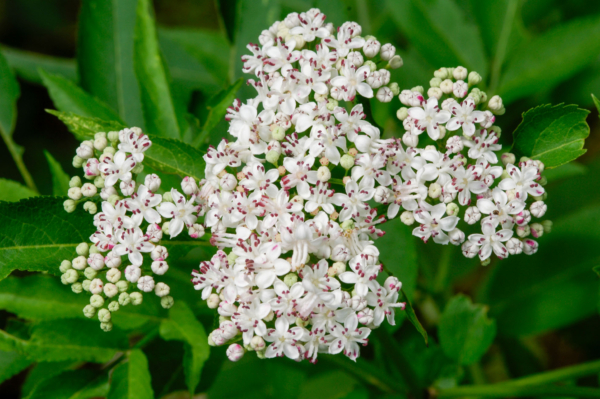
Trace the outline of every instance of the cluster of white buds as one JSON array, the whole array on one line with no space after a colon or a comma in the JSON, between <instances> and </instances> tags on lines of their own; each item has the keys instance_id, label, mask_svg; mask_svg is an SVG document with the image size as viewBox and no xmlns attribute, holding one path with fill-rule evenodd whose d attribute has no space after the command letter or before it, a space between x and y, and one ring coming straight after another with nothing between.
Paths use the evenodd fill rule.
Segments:
<instances>
[{"instance_id":1,"label":"cluster of white buds","mask_svg":"<svg viewBox=\"0 0 600 399\"><path fill-rule=\"evenodd\" d=\"M94 142L84 141L77 150L74 165L83 167L85 179L93 180L94 184L87 183L82 186L80 177L72 178L68 195L72 199L65 201L65 210L72 211L81 195L94 199L101 198L101 212L97 212L96 203L89 200L83 207L94 215L94 224L97 230L90 238L91 244L83 243L77 247L77 257L71 261L65 259L60 266L63 284L71 284L73 292L80 293L84 291L91 293L90 303L82 310L87 317L98 317L105 331L112 329L111 314L123 306L130 304L138 305L143 301L142 293L153 292L160 297L162 306L168 309L173 303L169 286L161 282L156 283L152 275L163 275L168 269L167 259L168 251L161 243L164 230L172 236L179 234L187 223L192 239L204 235L203 227L194 224L199 206L193 204L195 199L188 201L175 189L161 195L157 193L160 189L161 179L155 174L147 174L141 183L137 183L142 177L144 153L152 144L146 135L137 127L118 132L98 133ZM188 178L183 180L181 189L186 190ZM97 196L97 187L101 192ZM149 255L145 260L144 253Z\"/></svg>"}]
</instances>

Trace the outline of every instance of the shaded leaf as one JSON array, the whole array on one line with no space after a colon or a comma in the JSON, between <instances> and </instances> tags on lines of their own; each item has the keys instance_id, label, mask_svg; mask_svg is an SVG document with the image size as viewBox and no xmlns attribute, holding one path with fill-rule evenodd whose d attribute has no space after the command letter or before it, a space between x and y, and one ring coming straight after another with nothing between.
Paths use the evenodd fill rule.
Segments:
<instances>
[{"instance_id":1,"label":"shaded leaf","mask_svg":"<svg viewBox=\"0 0 600 399\"><path fill-rule=\"evenodd\" d=\"M4 278L14 269L34 271L46 271L57 274L61 260L74 258L75 248L80 242L86 242L95 229L88 214L80 207L70 214L64 211L63 203L66 198L35 197L15 203L0 202L0 279Z\"/></svg>"},{"instance_id":2,"label":"shaded leaf","mask_svg":"<svg viewBox=\"0 0 600 399\"><path fill-rule=\"evenodd\" d=\"M37 193L25 186L17 182L8 179L0 178L0 201L6 201L13 202L18 201L25 198L34 197L38 195Z\"/></svg>"},{"instance_id":3,"label":"shaded leaf","mask_svg":"<svg viewBox=\"0 0 600 399\"><path fill-rule=\"evenodd\" d=\"M71 112L80 115L114 121L120 121L118 114L113 110L96 98L86 92L71 81L61 76L51 74L40 69L40 74L43 80L43 84L48 90L55 107L59 110L65 112Z\"/></svg>"},{"instance_id":4,"label":"shaded leaf","mask_svg":"<svg viewBox=\"0 0 600 399\"><path fill-rule=\"evenodd\" d=\"M12 144L12 134L16 120L16 102L20 95L20 89L17 81L9 67L4 57L0 54L0 132L5 142L9 139ZM23 151L21 147L17 147L20 155Z\"/></svg>"},{"instance_id":5,"label":"shaded leaf","mask_svg":"<svg viewBox=\"0 0 600 399\"><path fill-rule=\"evenodd\" d=\"M493 341L496 334L496 324L494 320L488 318L487 313L487 308L482 305L473 304L470 298L460 294L451 299L448 303L440 319L438 334L441 346L445 354L462 365L468 365L477 362L485 353Z\"/></svg>"},{"instance_id":6,"label":"shaded leaf","mask_svg":"<svg viewBox=\"0 0 600 399\"><path fill-rule=\"evenodd\" d=\"M596 39L600 34L600 19L597 15L578 19L561 24L538 37L525 43L517 48L510 54L509 61L502 76L498 90L503 99L507 103L552 87L572 76L596 58L600 50L600 42Z\"/></svg>"},{"instance_id":7,"label":"shaded leaf","mask_svg":"<svg viewBox=\"0 0 600 399\"><path fill-rule=\"evenodd\" d=\"M196 318L185 302L176 302L174 306L169 310L169 319L162 322L160 328L160 335L166 340L177 340L185 342L184 370L186 381L190 395L194 393L196 388L200 381L200 376L204 363L208 359L210 351L207 335L202 325Z\"/></svg>"},{"instance_id":8,"label":"shaded leaf","mask_svg":"<svg viewBox=\"0 0 600 399\"><path fill-rule=\"evenodd\" d=\"M580 109L575 105L564 105L560 104L555 106L547 105L538 106L524 113L523 120L513 134L514 141L512 151L519 156L525 156L542 161L548 169L570 162L587 152L583 148L584 140L588 137L590 130L585 120L590 111Z\"/></svg>"},{"instance_id":9,"label":"shaded leaf","mask_svg":"<svg viewBox=\"0 0 600 399\"><path fill-rule=\"evenodd\" d=\"M84 0L80 10L79 20L77 58L79 68L80 84L84 89L116 110L122 119L131 126L138 126L143 128L143 117L139 90L134 72L133 61L134 28L136 19L136 10L137 0Z\"/></svg>"},{"instance_id":10,"label":"shaded leaf","mask_svg":"<svg viewBox=\"0 0 600 399\"><path fill-rule=\"evenodd\" d=\"M142 399L153 398L154 395L151 384L151 378L148 366L148 361L142 350L136 349L130 352L127 362L116 367L112 374L110 384L110 389L108 393L107 399Z\"/></svg>"},{"instance_id":11,"label":"shaded leaf","mask_svg":"<svg viewBox=\"0 0 600 399\"><path fill-rule=\"evenodd\" d=\"M423 338L426 345L429 345L428 340L428 335L426 331L418 319L416 315L413 307L411 303L403 289L401 289L402 297L401 301L406 303L405 311L408 319L413 325L419 333Z\"/></svg>"},{"instance_id":12,"label":"shaded leaf","mask_svg":"<svg viewBox=\"0 0 600 399\"><path fill-rule=\"evenodd\" d=\"M487 61L478 28L467 20L461 8L453 0L415 1L397 1L387 0L387 6L392 18L409 39L411 44L432 64L437 67L462 65L468 69L478 71L484 78L487 71Z\"/></svg>"},{"instance_id":13,"label":"shaded leaf","mask_svg":"<svg viewBox=\"0 0 600 399\"><path fill-rule=\"evenodd\" d=\"M594 104L596 107L600 115L600 100L593 94L591 94L591 96L593 100Z\"/></svg>"},{"instance_id":14,"label":"shaded leaf","mask_svg":"<svg viewBox=\"0 0 600 399\"><path fill-rule=\"evenodd\" d=\"M544 176L549 183L577 176L581 176L586 174L588 170L586 166L580 163L575 162L571 162L552 169L544 170Z\"/></svg>"},{"instance_id":15,"label":"shaded leaf","mask_svg":"<svg viewBox=\"0 0 600 399\"><path fill-rule=\"evenodd\" d=\"M48 162L52 178L53 192L53 196L62 196L66 195L70 187L69 183L71 178L67 175L64 171L59 163L52 156L48 151L44 150L44 154Z\"/></svg>"},{"instance_id":16,"label":"shaded leaf","mask_svg":"<svg viewBox=\"0 0 600 399\"><path fill-rule=\"evenodd\" d=\"M17 352L13 352L5 351L0 350L0 384L6 380L26 369L28 367L34 362L22 354Z\"/></svg>"},{"instance_id":17,"label":"shaded leaf","mask_svg":"<svg viewBox=\"0 0 600 399\"><path fill-rule=\"evenodd\" d=\"M50 73L63 76L67 79L75 82L77 79L77 66L75 60L66 58L56 57L38 53L30 52L4 46L0 46L0 51L5 58L9 65L15 72L17 76L27 81L41 85L43 84L42 79L39 73L40 68Z\"/></svg>"},{"instance_id":18,"label":"shaded leaf","mask_svg":"<svg viewBox=\"0 0 600 399\"><path fill-rule=\"evenodd\" d=\"M108 382L108 376L104 373L92 370L83 369L79 370L72 370L66 371L56 376L46 379L36 386L27 399L45 399L49 398L56 399L86 399L96 397L104 397L108 391L109 387Z\"/></svg>"},{"instance_id":19,"label":"shaded leaf","mask_svg":"<svg viewBox=\"0 0 600 399\"><path fill-rule=\"evenodd\" d=\"M169 84L169 79L162 60L158 43L155 23L150 11L151 3L147 0L138 0L136 15L134 51L134 68L140 90L146 128L151 134L173 138L181 138L181 133Z\"/></svg>"},{"instance_id":20,"label":"shaded leaf","mask_svg":"<svg viewBox=\"0 0 600 399\"><path fill-rule=\"evenodd\" d=\"M28 373L25 381L21 388L21 395L23 399L29 399L29 396L34 389L45 380L53 377L77 365L77 362L69 361L63 361L61 362L38 362Z\"/></svg>"},{"instance_id":21,"label":"shaded leaf","mask_svg":"<svg viewBox=\"0 0 600 399\"><path fill-rule=\"evenodd\" d=\"M80 320L69 319L54 321L46 321L35 324L32 329L31 337L28 339L0 330L0 350L17 351L37 361L59 361L68 360L85 361L102 363L111 360L116 353L127 349L128 345L127 337L115 328L108 334L101 330L97 320Z\"/></svg>"}]
</instances>

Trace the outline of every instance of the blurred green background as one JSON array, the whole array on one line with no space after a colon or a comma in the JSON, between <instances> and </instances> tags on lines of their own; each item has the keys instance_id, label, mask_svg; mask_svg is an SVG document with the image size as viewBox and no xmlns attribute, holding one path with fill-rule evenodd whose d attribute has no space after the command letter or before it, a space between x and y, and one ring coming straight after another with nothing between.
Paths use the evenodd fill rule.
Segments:
<instances>
[{"instance_id":1,"label":"blurred green background","mask_svg":"<svg viewBox=\"0 0 600 399\"><path fill-rule=\"evenodd\" d=\"M372 34L383 43L393 43L406 64L392 75L403 90L419 85L427 87L435 69L462 65L483 75L482 91L502 96L508 113L496 119L503 131L502 142L507 147L524 111L541 104L577 104L592 111L587 120L592 130L585 146L589 151L576 162L548 172L548 218L555 222L555 231L540 240L540 251L533 258L522 255L483 268L476 261L463 259L456 248L450 253L431 251L395 224L381 243L382 258L414 264L406 276L400 275L433 342L428 350L409 322L391 335L400 346L399 350L415 363L424 386L446 386L461 383L492 383L600 358L598 303L598 279L591 269L600 263L597 247L600 242L600 119L589 94L600 95L600 1L590 0L494 0L369 1L363 0L254 0L160 0L154 2L162 52L172 77L173 94L202 121L205 116L204 102L242 76L240 55L248 41L257 42L259 32L292 11L301 12L317 5L336 26L349 19L362 24L363 35ZM37 66L77 81L77 22L81 2L74 0L0 0L0 49L17 74L21 88L14 140L25 148L24 160L42 194L52 194L52 183L43 150L48 150L71 176L77 173L70 163L78 143L62 123L43 110L55 108L37 72ZM326 359L314 366L279 359L260 363L260 380L257 376L257 363L248 356L238 364L228 364L219 372L223 356L213 349L200 386L207 390L215 380L208 397L315 397L345 398L381 397L381 391L349 374ZM457 293L466 293L476 302L487 305L498 326L498 337L477 367L459 367L444 361L436 342L436 327L448 298ZM389 136L401 134L395 114L401 103L396 99L388 104L374 103L374 116ZM388 371L393 378L399 372L386 344L376 340L365 352L365 359ZM0 177L23 181L5 145L0 143ZM27 376L27 370L0 385L1 398L17 397ZM147 355L163 356L172 349L161 340L161 347L149 346ZM153 364L153 384L163 384L160 364ZM436 268L440 261L450 262L449 275L440 277ZM598 375L582 380L583 385L598 386ZM2 329L12 315L2 311L0 325ZM253 93L244 86L238 95L243 99ZM219 127L222 134L227 130L224 121ZM219 133L210 140L219 141Z\"/></svg>"}]
</instances>

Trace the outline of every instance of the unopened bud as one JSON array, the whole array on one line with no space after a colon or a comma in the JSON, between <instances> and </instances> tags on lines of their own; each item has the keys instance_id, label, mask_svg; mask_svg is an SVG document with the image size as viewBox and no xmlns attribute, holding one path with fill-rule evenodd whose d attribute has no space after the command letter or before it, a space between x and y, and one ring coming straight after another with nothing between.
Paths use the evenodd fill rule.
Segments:
<instances>
[{"instance_id":1,"label":"unopened bud","mask_svg":"<svg viewBox=\"0 0 600 399\"><path fill-rule=\"evenodd\" d=\"M270 150L272 151L268 151L265 158L267 162L268 162L276 166L280 155L281 154L274 150Z\"/></svg>"},{"instance_id":2,"label":"unopened bud","mask_svg":"<svg viewBox=\"0 0 600 399\"><path fill-rule=\"evenodd\" d=\"M230 361L236 362L242 358L245 352L244 348L241 345L237 344L231 344L228 348L226 352L227 356Z\"/></svg>"},{"instance_id":3,"label":"unopened bud","mask_svg":"<svg viewBox=\"0 0 600 399\"><path fill-rule=\"evenodd\" d=\"M399 55L395 55L389 60L389 64L390 68L395 69L397 69L403 66L403 60Z\"/></svg>"},{"instance_id":4,"label":"unopened bud","mask_svg":"<svg viewBox=\"0 0 600 399\"><path fill-rule=\"evenodd\" d=\"M410 211L405 211L401 214L400 218L401 222L409 226L413 224L415 221L413 213Z\"/></svg>"},{"instance_id":5,"label":"unopened bud","mask_svg":"<svg viewBox=\"0 0 600 399\"><path fill-rule=\"evenodd\" d=\"M141 304L143 300L143 297L141 293L139 292L134 292L130 294L131 303L136 306ZM162 305L162 301L161 299L161 303Z\"/></svg>"},{"instance_id":6,"label":"unopened bud","mask_svg":"<svg viewBox=\"0 0 600 399\"><path fill-rule=\"evenodd\" d=\"M408 110L406 107L402 107L397 111L396 115L399 120L404 121L408 116Z\"/></svg>"},{"instance_id":7,"label":"unopened bud","mask_svg":"<svg viewBox=\"0 0 600 399\"><path fill-rule=\"evenodd\" d=\"M289 287L290 287L295 284L298 280L298 275L295 273L288 273L284 278L284 283Z\"/></svg>"},{"instance_id":8,"label":"unopened bud","mask_svg":"<svg viewBox=\"0 0 600 399\"><path fill-rule=\"evenodd\" d=\"M355 158L349 154L345 154L341 157L340 161L340 165L345 169L348 170L352 168L355 164Z\"/></svg>"},{"instance_id":9,"label":"unopened bud","mask_svg":"<svg viewBox=\"0 0 600 399\"><path fill-rule=\"evenodd\" d=\"M479 84L482 80L482 79L481 75L474 71L471 71L468 76L468 84L471 86Z\"/></svg>"},{"instance_id":10,"label":"unopened bud","mask_svg":"<svg viewBox=\"0 0 600 399\"><path fill-rule=\"evenodd\" d=\"M477 207L472 206L472 207L467 208L465 212L464 219L465 222L471 225L474 224L479 221L481 217L481 213Z\"/></svg>"},{"instance_id":11,"label":"unopened bud","mask_svg":"<svg viewBox=\"0 0 600 399\"><path fill-rule=\"evenodd\" d=\"M448 216L456 216L459 212L460 208L459 207L456 203L452 202L451 202L446 205L446 212Z\"/></svg>"}]
</instances>

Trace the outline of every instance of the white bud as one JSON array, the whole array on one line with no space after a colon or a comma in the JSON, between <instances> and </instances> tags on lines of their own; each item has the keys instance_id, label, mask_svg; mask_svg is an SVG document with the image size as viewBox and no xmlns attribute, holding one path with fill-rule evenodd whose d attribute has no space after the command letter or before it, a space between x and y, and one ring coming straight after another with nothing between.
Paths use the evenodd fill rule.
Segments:
<instances>
[{"instance_id":1,"label":"white bud","mask_svg":"<svg viewBox=\"0 0 600 399\"><path fill-rule=\"evenodd\" d=\"M61 282L64 284L72 284L78 281L79 276L76 270L72 269L68 269L61 277Z\"/></svg>"},{"instance_id":2,"label":"white bud","mask_svg":"<svg viewBox=\"0 0 600 399\"><path fill-rule=\"evenodd\" d=\"M83 206L83 210L88 212L93 215L93 214L97 213L97 206L94 202L88 201L86 201Z\"/></svg>"},{"instance_id":3,"label":"white bud","mask_svg":"<svg viewBox=\"0 0 600 399\"><path fill-rule=\"evenodd\" d=\"M262 337L258 336L254 336L250 342L250 346L253 350L258 351L265 349L266 345L264 340Z\"/></svg>"},{"instance_id":4,"label":"white bud","mask_svg":"<svg viewBox=\"0 0 600 399\"><path fill-rule=\"evenodd\" d=\"M198 188L197 184L194 178L188 176L183 179L181 183L182 191L187 195L191 195L196 193L198 189Z\"/></svg>"},{"instance_id":5,"label":"white bud","mask_svg":"<svg viewBox=\"0 0 600 399\"><path fill-rule=\"evenodd\" d=\"M86 305L83 309L84 316L88 318L92 318L96 313L96 307L95 307L91 305Z\"/></svg>"},{"instance_id":6,"label":"white bud","mask_svg":"<svg viewBox=\"0 0 600 399\"><path fill-rule=\"evenodd\" d=\"M237 185L237 180L233 174L227 173L226 174L222 176L219 183L221 188L222 189L226 191L232 191Z\"/></svg>"},{"instance_id":7,"label":"white bud","mask_svg":"<svg viewBox=\"0 0 600 399\"><path fill-rule=\"evenodd\" d=\"M132 265L130 265L125 268L125 276L126 280L130 282L135 283L139 280L141 275L141 271L140 267Z\"/></svg>"},{"instance_id":8,"label":"white bud","mask_svg":"<svg viewBox=\"0 0 600 399\"><path fill-rule=\"evenodd\" d=\"M531 239L526 239L524 240L523 241L523 253L527 254L528 255L532 255L536 253L538 249L539 244L535 241Z\"/></svg>"},{"instance_id":9,"label":"white bud","mask_svg":"<svg viewBox=\"0 0 600 399\"><path fill-rule=\"evenodd\" d=\"M65 273L72 268L72 264L71 262L67 260L63 260L61 263L60 267L59 269L61 273Z\"/></svg>"},{"instance_id":10,"label":"white bud","mask_svg":"<svg viewBox=\"0 0 600 399\"><path fill-rule=\"evenodd\" d=\"M114 252L111 251L105 256L104 261L106 266L110 268L115 268L121 265L121 257Z\"/></svg>"},{"instance_id":11,"label":"white bud","mask_svg":"<svg viewBox=\"0 0 600 399\"><path fill-rule=\"evenodd\" d=\"M447 80L443 80L440 84L440 88L444 94L449 94L453 92L454 83L449 79L445 79Z\"/></svg>"},{"instance_id":12,"label":"white bud","mask_svg":"<svg viewBox=\"0 0 600 399\"><path fill-rule=\"evenodd\" d=\"M133 181L121 181L119 186L121 191L123 195L127 196L131 196L135 191L135 181L131 180Z\"/></svg>"},{"instance_id":13,"label":"white bud","mask_svg":"<svg viewBox=\"0 0 600 399\"><path fill-rule=\"evenodd\" d=\"M79 256L72 261L72 267L77 270L83 270L86 268L87 264L87 260L85 256L81 255L82 256Z\"/></svg>"},{"instance_id":14,"label":"white bud","mask_svg":"<svg viewBox=\"0 0 600 399\"><path fill-rule=\"evenodd\" d=\"M372 58L378 54L380 50L381 46L380 42L375 39L368 39L363 46L363 51L366 57L371 58Z\"/></svg>"},{"instance_id":15,"label":"white bud","mask_svg":"<svg viewBox=\"0 0 600 399\"><path fill-rule=\"evenodd\" d=\"M389 64L390 68L395 69L397 69L403 66L403 60L399 55L395 55L389 60Z\"/></svg>"},{"instance_id":16,"label":"white bud","mask_svg":"<svg viewBox=\"0 0 600 399\"><path fill-rule=\"evenodd\" d=\"M456 97L461 98L465 97L467 95L468 91L468 84L465 82L461 80L453 83L453 93Z\"/></svg>"},{"instance_id":17,"label":"white bud","mask_svg":"<svg viewBox=\"0 0 600 399\"><path fill-rule=\"evenodd\" d=\"M446 212L448 216L453 216L457 215L460 209L458 205L456 203L452 202L451 202L446 205Z\"/></svg>"},{"instance_id":18,"label":"white bud","mask_svg":"<svg viewBox=\"0 0 600 399\"><path fill-rule=\"evenodd\" d=\"M120 280L121 276L121 271L115 268L112 268L107 271L106 277L109 282L116 283Z\"/></svg>"},{"instance_id":19,"label":"white bud","mask_svg":"<svg viewBox=\"0 0 600 399\"><path fill-rule=\"evenodd\" d=\"M523 210L523 211L513 217L516 224L520 226L522 226L528 224L531 220L531 214L528 210Z\"/></svg>"},{"instance_id":20,"label":"white bud","mask_svg":"<svg viewBox=\"0 0 600 399\"><path fill-rule=\"evenodd\" d=\"M144 183L146 187L147 187L149 191L155 192L159 189L161 184L161 180L159 176L155 174L149 174L145 176Z\"/></svg>"},{"instance_id":21,"label":"white bud","mask_svg":"<svg viewBox=\"0 0 600 399\"><path fill-rule=\"evenodd\" d=\"M472 206L472 207L467 208L465 212L464 219L465 222L471 225L474 224L479 221L481 217L481 213L477 207Z\"/></svg>"},{"instance_id":22,"label":"white bud","mask_svg":"<svg viewBox=\"0 0 600 399\"><path fill-rule=\"evenodd\" d=\"M102 280L98 279L93 279L90 284L90 285L89 289L92 294L98 294L102 293L103 289L103 284Z\"/></svg>"},{"instance_id":23,"label":"white bud","mask_svg":"<svg viewBox=\"0 0 600 399\"><path fill-rule=\"evenodd\" d=\"M118 289L117 288L114 284L110 283L108 283L105 285L103 290L105 295L109 298L113 297L114 296L118 293Z\"/></svg>"},{"instance_id":24,"label":"white bud","mask_svg":"<svg viewBox=\"0 0 600 399\"><path fill-rule=\"evenodd\" d=\"M533 203L532 203L530 207L530 212L534 217L539 218L543 217L545 214L547 210L547 205L542 201L537 201Z\"/></svg>"},{"instance_id":25,"label":"white bud","mask_svg":"<svg viewBox=\"0 0 600 399\"><path fill-rule=\"evenodd\" d=\"M532 223L530 226L531 231L531 235L535 238L539 238L543 235L544 231L544 227L539 223Z\"/></svg>"},{"instance_id":26,"label":"white bud","mask_svg":"<svg viewBox=\"0 0 600 399\"><path fill-rule=\"evenodd\" d=\"M522 238L526 237L531 234L531 229L529 225L524 225L522 226L517 226L516 231L517 236Z\"/></svg>"},{"instance_id":27,"label":"white bud","mask_svg":"<svg viewBox=\"0 0 600 399\"><path fill-rule=\"evenodd\" d=\"M344 169L348 170L352 168L355 164L355 158L352 156L348 154L344 154L341 158L340 160L340 164Z\"/></svg>"},{"instance_id":28,"label":"white bud","mask_svg":"<svg viewBox=\"0 0 600 399\"><path fill-rule=\"evenodd\" d=\"M384 86L380 88L377 92L376 97L379 101L385 103L390 102L393 98L394 96L390 88Z\"/></svg>"},{"instance_id":29,"label":"white bud","mask_svg":"<svg viewBox=\"0 0 600 399\"><path fill-rule=\"evenodd\" d=\"M455 228L455 229L449 232L448 234L450 241L452 244L457 246L463 243L465 239L465 233L457 228Z\"/></svg>"},{"instance_id":30,"label":"white bud","mask_svg":"<svg viewBox=\"0 0 600 399\"><path fill-rule=\"evenodd\" d=\"M195 223L190 227L188 229L188 233L191 238L197 238L201 237L205 234L205 230L203 225L196 223Z\"/></svg>"},{"instance_id":31,"label":"white bud","mask_svg":"<svg viewBox=\"0 0 600 399\"><path fill-rule=\"evenodd\" d=\"M461 66L459 66L454 69L452 74L453 74L454 79L459 80L465 80L467 77L468 73L467 69Z\"/></svg>"},{"instance_id":32,"label":"white bud","mask_svg":"<svg viewBox=\"0 0 600 399\"><path fill-rule=\"evenodd\" d=\"M355 311L359 311L364 309L365 307L366 309L367 303L366 298L357 295L352 297L352 307Z\"/></svg>"},{"instance_id":33,"label":"white bud","mask_svg":"<svg viewBox=\"0 0 600 399\"><path fill-rule=\"evenodd\" d=\"M396 115L399 120L404 121L408 116L408 110L406 107L402 107L397 111Z\"/></svg>"},{"instance_id":34,"label":"white bud","mask_svg":"<svg viewBox=\"0 0 600 399\"><path fill-rule=\"evenodd\" d=\"M317 179L322 182L328 182L331 177L331 173L328 167L326 166L321 166L317 171Z\"/></svg>"},{"instance_id":35,"label":"white bud","mask_svg":"<svg viewBox=\"0 0 600 399\"><path fill-rule=\"evenodd\" d=\"M379 71L375 71L368 75L366 82L374 89L377 89L383 85L383 80L381 75Z\"/></svg>"},{"instance_id":36,"label":"white bud","mask_svg":"<svg viewBox=\"0 0 600 399\"><path fill-rule=\"evenodd\" d=\"M328 270L328 276L333 277L337 276L346 271L346 264L343 262L335 262Z\"/></svg>"},{"instance_id":37,"label":"white bud","mask_svg":"<svg viewBox=\"0 0 600 399\"><path fill-rule=\"evenodd\" d=\"M139 292L134 292L129 295L132 304L136 306L141 304L143 300L143 297L141 293Z\"/></svg>"},{"instance_id":38,"label":"white bud","mask_svg":"<svg viewBox=\"0 0 600 399\"><path fill-rule=\"evenodd\" d=\"M160 282L158 283L157 283L154 290L155 290L155 294L159 297L164 297L170 294L170 288L167 284ZM139 286L139 281L138 284Z\"/></svg>"},{"instance_id":39,"label":"white bud","mask_svg":"<svg viewBox=\"0 0 600 399\"><path fill-rule=\"evenodd\" d=\"M366 325L373 323L374 319L373 310L369 308L366 308L357 313L358 320L361 324Z\"/></svg>"},{"instance_id":40,"label":"white bud","mask_svg":"<svg viewBox=\"0 0 600 399\"><path fill-rule=\"evenodd\" d=\"M391 58L395 56L396 48L391 44L389 43L382 46L380 51L381 59L387 61L391 60Z\"/></svg>"},{"instance_id":41,"label":"white bud","mask_svg":"<svg viewBox=\"0 0 600 399\"><path fill-rule=\"evenodd\" d=\"M449 152L456 154L460 153L463 149L464 148L464 144L462 138L459 136L452 136L447 140L446 147Z\"/></svg>"},{"instance_id":42,"label":"white bud","mask_svg":"<svg viewBox=\"0 0 600 399\"><path fill-rule=\"evenodd\" d=\"M479 247L474 243L470 241L465 241L461 248L461 249L464 256L468 258L474 258L479 252Z\"/></svg>"},{"instance_id":43,"label":"white bud","mask_svg":"<svg viewBox=\"0 0 600 399\"><path fill-rule=\"evenodd\" d=\"M488 104L488 108L493 111L500 111L503 107L503 103L501 97L497 95L495 95L490 99Z\"/></svg>"},{"instance_id":44,"label":"white bud","mask_svg":"<svg viewBox=\"0 0 600 399\"><path fill-rule=\"evenodd\" d=\"M76 152L77 156L83 159L88 159L93 157L94 155L93 143L90 141L85 141L80 144L80 145L76 150Z\"/></svg>"},{"instance_id":45,"label":"white bud","mask_svg":"<svg viewBox=\"0 0 600 399\"><path fill-rule=\"evenodd\" d=\"M228 347L228 348L226 352L227 356L230 361L236 362L242 358L245 352L244 348L241 345L237 344L233 344Z\"/></svg>"},{"instance_id":46,"label":"white bud","mask_svg":"<svg viewBox=\"0 0 600 399\"><path fill-rule=\"evenodd\" d=\"M434 199L439 197L442 193L442 186L437 183L432 183L429 187L428 191L429 197L434 198Z\"/></svg>"},{"instance_id":47,"label":"white bud","mask_svg":"<svg viewBox=\"0 0 600 399\"><path fill-rule=\"evenodd\" d=\"M167 250L164 246L158 245L152 249L150 255L153 260L162 260L160 261L167 259L168 255L168 251Z\"/></svg>"},{"instance_id":48,"label":"white bud","mask_svg":"<svg viewBox=\"0 0 600 399\"><path fill-rule=\"evenodd\" d=\"M364 63L364 59L361 53L356 51L354 51L349 53L346 57L346 60L352 65L353 65L357 68L361 67Z\"/></svg>"},{"instance_id":49,"label":"white bud","mask_svg":"<svg viewBox=\"0 0 600 399\"><path fill-rule=\"evenodd\" d=\"M207 304L208 308L213 309L214 309L218 308L220 301L219 295L218 295L214 293L207 298Z\"/></svg>"},{"instance_id":50,"label":"white bud","mask_svg":"<svg viewBox=\"0 0 600 399\"><path fill-rule=\"evenodd\" d=\"M138 279L137 284L137 288L141 291L146 292L150 292L154 289L155 285L155 283L152 277L150 276L143 276Z\"/></svg>"},{"instance_id":51,"label":"white bud","mask_svg":"<svg viewBox=\"0 0 600 399\"><path fill-rule=\"evenodd\" d=\"M402 140L405 145L409 147L417 147L419 142L419 137L416 135L414 135L407 131L404 135L403 134Z\"/></svg>"},{"instance_id":52,"label":"white bud","mask_svg":"<svg viewBox=\"0 0 600 399\"><path fill-rule=\"evenodd\" d=\"M392 193L390 189L386 187L382 186L378 186L375 190L375 192L373 198L375 202L383 204L387 204L387 203L391 202L392 197Z\"/></svg>"},{"instance_id":53,"label":"white bud","mask_svg":"<svg viewBox=\"0 0 600 399\"><path fill-rule=\"evenodd\" d=\"M401 214L400 218L401 222L409 226L413 224L415 221L413 213L410 211L405 211Z\"/></svg>"},{"instance_id":54,"label":"white bud","mask_svg":"<svg viewBox=\"0 0 600 399\"><path fill-rule=\"evenodd\" d=\"M112 187L105 187L101 189L100 196L103 199L101 200L107 201L111 196L116 195L117 195L117 191L116 191L115 187L111 186Z\"/></svg>"},{"instance_id":55,"label":"white bud","mask_svg":"<svg viewBox=\"0 0 600 399\"><path fill-rule=\"evenodd\" d=\"M92 254L88 257L87 262L90 267L95 270L101 270L104 266L105 265L104 256L98 253L94 253L96 254Z\"/></svg>"},{"instance_id":56,"label":"white bud","mask_svg":"<svg viewBox=\"0 0 600 399\"><path fill-rule=\"evenodd\" d=\"M79 200L82 196L82 193L81 188L77 187L71 187L68 191L68 197L75 201Z\"/></svg>"},{"instance_id":57,"label":"white bud","mask_svg":"<svg viewBox=\"0 0 600 399\"><path fill-rule=\"evenodd\" d=\"M469 73L468 78L468 84L471 86L479 84L482 80L482 79L481 75L474 71L473 71Z\"/></svg>"},{"instance_id":58,"label":"white bud","mask_svg":"<svg viewBox=\"0 0 600 399\"><path fill-rule=\"evenodd\" d=\"M111 318L111 314L109 310L107 309L100 309L98 312L98 317L99 321L103 323L107 323L110 322Z\"/></svg>"},{"instance_id":59,"label":"white bud","mask_svg":"<svg viewBox=\"0 0 600 399\"><path fill-rule=\"evenodd\" d=\"M93 145L95 149L99 151L103 151L106 147L108 143L106 137L99 137L94 140L94 144Z\"/></svg>"},{"instance_id":60,"label":"white bud","mask_svg":"<svg viewBox=\"0 0 600 399\"><path fill-rule=\"evenodd\" d=\"M427 92L428 96L428 97L433 98L433 97L438 99L439 100L443 95L444 94L441 88L437 87L431 87L433 88L429 88Z\"/></svg>"}]
</instances>

